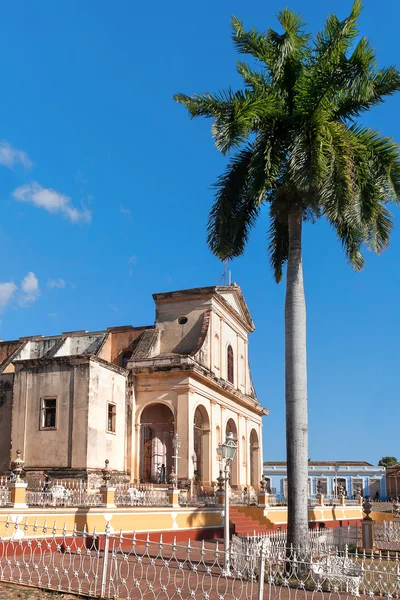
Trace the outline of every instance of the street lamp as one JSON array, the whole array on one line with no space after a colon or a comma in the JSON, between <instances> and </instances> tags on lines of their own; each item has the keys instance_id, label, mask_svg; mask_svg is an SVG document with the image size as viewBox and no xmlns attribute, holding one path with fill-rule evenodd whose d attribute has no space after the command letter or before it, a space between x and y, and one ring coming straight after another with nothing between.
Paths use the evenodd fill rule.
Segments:
<instances>
[{"instance_id":1,"label":"street lamp","mask_svg":"<svg viewBox=\"0 0 400 600\"><path fill-rule=\"evenodd\" d=\"M176 433L172 441L172 445L174 449L175 455L172 457L175 461L175 470L176 484L178 487L178 463L179 455L178 457L179 449L181 446L181 441L178 433Z\"/></svg>"},{"instance_id":2,"label":"street lamp","mask_svg":"<svg viewBox=\"0 0 400 600\"><path fill-rule=\"evenodd\" d=\"M229 432L224 443L218 446L217 452L220 457L225 460L224 474L225 476L225 506L224 529L224 575L230 575L230 553L229 544L230 544L229 533L229 484L231 463L235 458L237 450L237 445L234 439L233 433Z\"/></svg>"}]
</instances>

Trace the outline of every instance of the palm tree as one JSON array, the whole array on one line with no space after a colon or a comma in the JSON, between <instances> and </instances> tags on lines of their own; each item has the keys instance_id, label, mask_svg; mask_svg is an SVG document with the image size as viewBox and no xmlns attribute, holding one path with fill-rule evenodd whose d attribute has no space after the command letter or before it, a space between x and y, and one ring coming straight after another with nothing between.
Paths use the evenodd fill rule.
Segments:
<instances>
[{"instance_id":1,"label":"palm tree","mask_svg":"<svg viewBox=\"0 0 400 600\"><path fill-rule=\"evenodd\" d=\"M232 17L233 41L239 53L251 55L253 66L238 61L237 69L244 82L244 90L193 95L177 94L173 99L185 105L192 117L203 116L213 118L212 131L216 147L225 155L233 152L228 166L215 185L215 200L208 222L208 244L213 253L223 260L232 259L243 253L251 229L265 204L269 205L269 257L277 283L283 278L283 267L287 264L285 314L285 386L288 495L288 543L303 547L307 536L308 426L306 351L306 314L302 266L302 223L326 217L337 234L349 263L357 270L361 270L364 262L361 252L363 245L380 254L388 245L393 222L386 203L400 200L400 156L398 146L389 138L356 122L361 115L400 89L400 72L394 67L379 69L369 40L358 37L358 20L362 7L362 0L355 0L350 15L343 22L333 15L328 16L324 29L313 39L306 33L300 16L286 9L277 16L284 32L246 30L236 17Z\"/></svg>"}]
</instances>

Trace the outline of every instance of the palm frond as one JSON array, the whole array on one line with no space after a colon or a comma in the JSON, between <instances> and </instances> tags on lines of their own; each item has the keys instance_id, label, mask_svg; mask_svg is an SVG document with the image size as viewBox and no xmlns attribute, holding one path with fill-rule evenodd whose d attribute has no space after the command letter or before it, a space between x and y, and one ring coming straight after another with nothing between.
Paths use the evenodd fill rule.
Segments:
<instances>
[{"instance_id":1,"label":"palm frond","mask_svg":"<svg viewBox=\"0 0 400 600\"><path fill-rule=\"evenodd\" d=\"M245 31L243 24L237 17L233 16L231 21L233 32L232 38L237 51L242 54L248 54L261 61L266 65L268 65L270 60L270 46L265 34L257 32L257 31L254 27L249 31Z\"/></svg>"},{"instance_id":2,"label":"palm frond","mask_svg":"<svg viewBox=\"0 0 400 600\"><path fill-rule=\"evenodd\" d=\"M261 93L266 92L271 83L271 79L266 72L261 72L255 71L247 64L237 60L237 71L242 77L246 86L250 88L255 92Z\"/></svg>"},{"instance_id":3,"label":"palm frond","mask_svg":"<svg viewBox=\"0 0 400 600\"><path fill-rule=\"evenodd\" d=\"M364 265L364 259L361 253L361 248L365 240L364 232L360 227L352 226L345 220L341 220L340 222L334 221L330 221L332 226L336 231L338 237L341 242L346 256L350 265L357 271L361 271Z\"/></svg>"},{"instance_id":4,"label":"palm frond","mask_svg":"<svg viewBox=\"0 0 400 600\"><path fill-rule=\"evenodd\" d=\"M248 192L249 186L249 170L253 153L251 146L242 150L231 159L224 173L218 179L214 187L216 191L215 196L215 201L209 216L207 242L212 252L222 260L230 259L242 255L250 230L254 224L258 215L260 206Z\"/></svg>"},{"instance_id":5,"label":"palm frond","mask_svg":"<svg viewBox=\"0 0 400 600\"><path fill-rule=\"evenodd\" d=\"M235 92L231 90L222 91L217 94L206 93L198 95L188 96L180 93L174 96L175 100L185 105L192 117L204 116L214 118L212 131L217 149L225 154L245 141L248 135L260 125L261 121L270 117L275 119L279 117L282 112L281 102L272 91L264 91L260 94L255 93L248 89Z\"/></svg>"},{"instance_id":6,"label":"palm frond","mask_svg":"<svg viewBox=\"0 0 400 600\"><path fill-rule=\"evenodd\" d=\"M215 185L215 201L210 214L208 225L208 244L212 252L221 259L230 259L243 253L251 229L254 225L262 204L266 199L269 192L276 186L280 176L283 157L280 145L281 141L276 131L266 135L260 136L250 145L236 154L231 160L226 169L224 174L220 176Z\"/></svg>"},{"instance_id":7,"label":"palm frond","mask_svg":"<svg viewBox=\"0 0 400 600\"><path fill-rule=\"evenodd\" d=\"M311 52L309 45L310 36L304 30L304 24L299 15L293 12L288 9L284 9L278 16L279 21L285 33L280 34L269 28L267 38L270 45L270 59L268 67L272 75L274 85L286 102L289 113L293 113L296 83L299 78L307 58Z\"/></svg>"},{"instance_id":8,"label":"palm frond","mask_svg":"<svg viewBox=\"0 0 400 600\"><path fill-rule=\"evenodd\" d=\"M268 253L275 280L278 284L282 280L283 276L283 266L287 263L289 248L289 238L288 215L287 207L283 202L279 207L279 202L276 201L276 192L274 196L269 198L270 202L270 223L268 233Z\"/></svg>"},{"instance_id":9,"label":"palm frond","mask_svg":"<svg viewBox=\"0 0 400 600\"><path fill-rule=\"evenodd\" d=\"M393 229L393 217L388 208L379 201L376 206L374 217L365 229L365 241L369 249L378 254L382 253L389 245L391 233Z\"/></svg>"},{"instance_id":10,"label":"palm frond","mask_svg":"<svg viewBox=\"0 0 400 600\"><path fill-rule=\"evenodd\" d=\"M378 71L372 74L368 72L354 72L353 65L348 65L349 75L347 79L350 81L350 85L343 84L340 92L337 97L336 104L333 114L334 117L344 119L353 119L361 115L362 113L383 102L386 97L391 95L400 90L400 72L393 66Z\"/></svg>"},{"instance_id":11,"label":"palm frond","mask_svg":"<svg viewBox=\"0 0 400 600\"><path fill-rule=\"evenodd\" d=\"M347 59L346 55L358 34L358 18L362 8L361 0L355 0L350 15L342 21L332 14L327 18L324 30L317 35L312 57L308 64L308 68L304 69L297 82L296 97L296 104L298 109L305 114L315 113L321 106L325 108L340 91L348 78L346 67Z\"/></svg>"}]
</instances>

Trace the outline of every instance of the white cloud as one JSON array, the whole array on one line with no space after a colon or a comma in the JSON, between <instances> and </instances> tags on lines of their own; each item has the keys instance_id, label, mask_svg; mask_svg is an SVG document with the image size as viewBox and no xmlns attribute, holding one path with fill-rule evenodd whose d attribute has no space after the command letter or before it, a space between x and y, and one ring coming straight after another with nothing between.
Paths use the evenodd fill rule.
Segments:
<instances>
[{"instance_id":1,"label":"white cloud","mask_svg":"<svg viewBox=\"0 0 400 600\"><path fill-rule=\"evenodd\" d=\"M18 289L16 285L12 282L8 282L4 283L0 283L0 308L3 308L7 306L7 305L11 300L13 296L15 291Z\"/></svg>"},{"instance_id":2,"label":"white cloud","mask_svg":"<svg viewBox=\"0 0 400 600\"><path fill-rule=\"evenodd\" d=\"M25 152L12 147L7 141L3 140L4 141L0 141L0 164L7 167L11 169L12 168L17 165L21 165L29 170L33 165L33 163Z\"/></svg>"},{"instance_id":3,"label":"white cloud","mask_svg":"<svg viewBox=\"0 0 400 600\"><path fill-rule=\"evenodd\" d=\"M51 213L60 213L74 224L80 222L87 223L91 222L91 212L85 208L81 210L77 209L72 203L71 198L49 188L43 188L38 182L33 182L16 188L12 194L17 201L30 203Z\"/></svg>"},{"instance_id":4,"label":"white cloud","mask_svg":"<svg viewBox=\"0 0 400 600\"><path fill-rule=\"evenodd\" d=\"M60 278L56 278L58 279L49 279L48 282L48 287L51 288L56 288L63 289L66 287L66 283L64 279Z\"/></svg>"},{"instance_id":5,"label":"white cloud","mask_svg":"<svg viewBox=\"0 0 400 600\"><path fill-rule=\"evenodd\" d=\"M136 265L137 261L137 257L134 255L133 255L129 257L128 262L129 264Z\"/></svg>"},{"instance_id":6,"label":"white cloud","mask_svg":"<svg viewBox=\"0 0 400 600\"><path fill-rule=\"evenodd\" d=\"M13 281L0 283L0 309L4 309L8 305L15 300L20 306L25 306L31 304L36 301L40 294L39 283L36 275L32 272L28 272L22 281L19 288Z\"/></svg>"},{"instance_id":7,"label":"white cloud","mask_svg":"<svg viewBox=\"0 0 400 600\"><path fill-rule=\"evenodd\" d=\"M29 304L35 302L40 294L39 284L38 280L36 276L33 272L29 272L24 278L21 283L21 292L19 299L19 304L24 305Z\"/></svg>"},{"instance_id":8,"label":"white cloud","mask_svg":"<svg viewBox=\"0 0 400 600\"><path fill-rule=\"evenodd\" d=\"M22 281L21 286L22 291L26 293L33 293L37 291L39 287L38 283L38 279L34 273L30 271L24 278Z\"/></svg>"}]
</instances>

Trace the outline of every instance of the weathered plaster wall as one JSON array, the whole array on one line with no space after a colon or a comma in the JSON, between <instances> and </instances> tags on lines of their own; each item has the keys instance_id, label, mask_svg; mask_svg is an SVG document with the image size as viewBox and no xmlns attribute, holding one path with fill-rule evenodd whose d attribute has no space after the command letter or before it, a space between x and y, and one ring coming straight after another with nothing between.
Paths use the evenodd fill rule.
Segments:
<instances>
[{"instance_id":1,"label":"weathered plaster wall","mask_svg":"<svg viewBox=\"0 0 400 600\"><path fill-rule=\"evenodd\" d=\"M169 301L156 302L156 327L162 329L161 342L161 353L168 353L172 352L184 354L192 352L196 346L202 330L203 322L203 316L210 305L210 297L199 296L194 298L178 301L172 299ZM177 323L180 317L185 317L188 319L186 323L182 324Z\"/></svg>"},{"instance_id":2,"label":"weathered plaster wall","mask_svg":"<svg viewBox=\"0 0 400 600\"><path fill-rule=\"evenodd\" d=\"M4 473L9 469L10 461L11 435L12 409L13 387L13 374L1 374L0 377L0 474Z\"/></svg>"},{"instance_id":3,"label":"weathered plaster wall","mask_svg":"<svg viewBox=\"0 0 400 600\"><path fill-rule=\"evenodd\" d=\"M88 426L87 467L91 469L103 468L105 459L109 459L112 470L125 471L126 431L126 380L125 376L93 361L90 364L89 401ZM116 405L116 433L107 433L107 412L109 402Z\"/></svg>"},{"instance_id":4,"label":"weathered plaster wall","mask_svg":"<svg viewBox=\"0 0 400 600\"><path fill-rule=\"evenodd\" d=\"M244 328L234 320L229 313L218 305L218 303L214 303L210 331L212 354L211 369L217 377L227 380L227 351L228 345L232 346L234 357L234 386L244 394L251 394L251 385L250 372L248 362L248 335Z\"/></svg>"},{"instance_id":5,"label":"weathered plaster wall","mask_svg":"<svg viewBox=\"0 0 400 600\"><path fill-rule=\"evenodd\" d=\"M22 342L18 340L14 341L2 342L0 342L0 365L3 365L20 346L21 346Z\"/></svg>"},{"instance_id":6,"label":"weathered plaster wall","mask_svg":"<svg viewBox=\"0 0 400 600\"><path fill-rule=\"evenodd\" d=\"M12 425L12 443L13 451L20 447L27 468L85 468L88 383L88 363L72 365L65 361L37 366L23 366L19 364L16 370L14 388L14 407ZM46 397L57 398L57 420L55 429L41 429L42 399Z\"/></svg>"}]
</instances>

